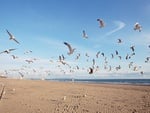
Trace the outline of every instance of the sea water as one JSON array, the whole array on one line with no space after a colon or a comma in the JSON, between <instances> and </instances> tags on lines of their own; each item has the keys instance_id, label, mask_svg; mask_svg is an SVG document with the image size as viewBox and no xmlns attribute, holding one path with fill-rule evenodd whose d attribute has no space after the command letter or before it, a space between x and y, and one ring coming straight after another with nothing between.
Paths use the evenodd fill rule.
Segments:
<instances>
[{"instance_id":1,"label":"sea water","mask_svg":"<svg viewBox=\"0 0 150 113\"><path fill-rule=\"evenodd\" d=\"M150 85L150 79L66 79L62 78L64 79L45 79L48 80L58 81L65 82L73 82L88 83L98 83L113 84L126 84L141 85Z\"/></svg>"}]
</instances>

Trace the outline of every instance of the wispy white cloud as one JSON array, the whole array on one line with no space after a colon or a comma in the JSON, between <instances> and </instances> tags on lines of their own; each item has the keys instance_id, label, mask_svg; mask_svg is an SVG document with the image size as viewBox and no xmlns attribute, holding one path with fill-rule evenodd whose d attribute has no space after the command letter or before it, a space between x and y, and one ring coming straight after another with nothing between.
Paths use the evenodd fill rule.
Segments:
<instances>
[{"instance_id":1,"label":"wispy white cloud","mask_svg":"<svg viewBox=\"0 0 150 113\"><path fill-rule=\"evenodd\" d=\"M116 21L112 22L117 26L116 28L106 33L106 36L108 36L124 28L125 27L125 23L121 21Z\"/></svg>"}]
</instances>

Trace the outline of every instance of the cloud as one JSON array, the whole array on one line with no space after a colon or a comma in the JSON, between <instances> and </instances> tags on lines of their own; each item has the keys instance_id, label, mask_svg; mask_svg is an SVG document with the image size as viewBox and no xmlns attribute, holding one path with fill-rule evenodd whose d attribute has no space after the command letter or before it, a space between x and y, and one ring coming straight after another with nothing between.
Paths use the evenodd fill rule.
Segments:
<instances>
[{"instance_id":1,"label":"cloud","mask_svg":"<svg viewBox=\"0 0 150 113\"><path fill-rule=\"evenodd\" d=\"M108 36L124 28L125 27L125 23L121 21L114 21L114 23L117 27L116 28L112 30L107 33L106 32L106 36Z\"/></svg>"}]
</instances>

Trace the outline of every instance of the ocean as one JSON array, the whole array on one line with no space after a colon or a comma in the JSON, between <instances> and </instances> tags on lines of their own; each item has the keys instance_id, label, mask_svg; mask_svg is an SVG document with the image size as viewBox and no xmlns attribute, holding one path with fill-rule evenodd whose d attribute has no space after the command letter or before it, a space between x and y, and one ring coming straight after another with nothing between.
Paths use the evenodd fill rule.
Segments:
<instances>
[{"instance_id":1,"label":"ocean","mask_svg":"<svg viewBox=\"0 0 150 113\"><path fill-rule=\"evenodd\" d=\"M96 83L101 84L99 83L108 84L125 84L140 85L150 85L150 79L45 79L48 80L53 81L68 82L73 82L88 83Z\"/></svg>"}]
</instances>

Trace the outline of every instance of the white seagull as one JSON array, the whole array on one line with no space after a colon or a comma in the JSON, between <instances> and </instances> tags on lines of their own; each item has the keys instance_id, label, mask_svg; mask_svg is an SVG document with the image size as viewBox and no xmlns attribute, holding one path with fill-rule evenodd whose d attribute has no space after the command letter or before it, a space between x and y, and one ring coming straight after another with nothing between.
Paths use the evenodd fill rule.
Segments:
<instances>
[{"instance_id":1,"label":"white seagull","mask_svg":"<svg viewBox=\"0 0 150 113\"><path fill-rule=\"evenodd\" d=\"M11 51L15 50L17 49L9 49L5 50L1 52L0 53L0 54L5 53L9 54Z\"/></svg>"},{"instance_id":2,"label":"white seagull","mask_svg":"<svg viewBox=\"0 0 150 113\"><path fill-rule=\"evenodd\" d=\"M140 33L142 29L142 27L137 21L134 26L134 30L139 30Z\"/></svg>"},{"instance_id":3,"label":"white seagull","mask_svg":"<svg viewBox=\"0 0 150 113\"><path fill-rule=\"evenodd\" d=\"M88 38L88 36L85 31L84 29L83 31L83 38Z\"/></svg>"},{"instance_id":4,"label":"white seagull","mask_svg":"<svg viewBox=\"0 0 150 113\"><path fill-rule=\"evenodd\" d=\"M99 27L102 28L105 26L104 21L101 19L97 19L97 20L99 23Z\"/></svg>"},{"instance_id":5,"label":"white seagull","mask_svg":"<svg viewBox=\"0 0 150 113\"><path fill-rule=\"evenodd\" d=\"M13 40L17 43L20 44L10 32L6 29L6 31L8 34L10 38L8 39Z\"/></svg>"},{"instance_id":6,"label":"white seagull","mask_svg":"<svg viewBox=\"0 0 150 113\"><path fill-rule=\"evenodd\" d=\"M69 51L67 54L69 55L73 54L73 53L75 49L76 48L72 48L70 44L66 42L63 43L68 47Z\"/></svg>"}]
</instances>

